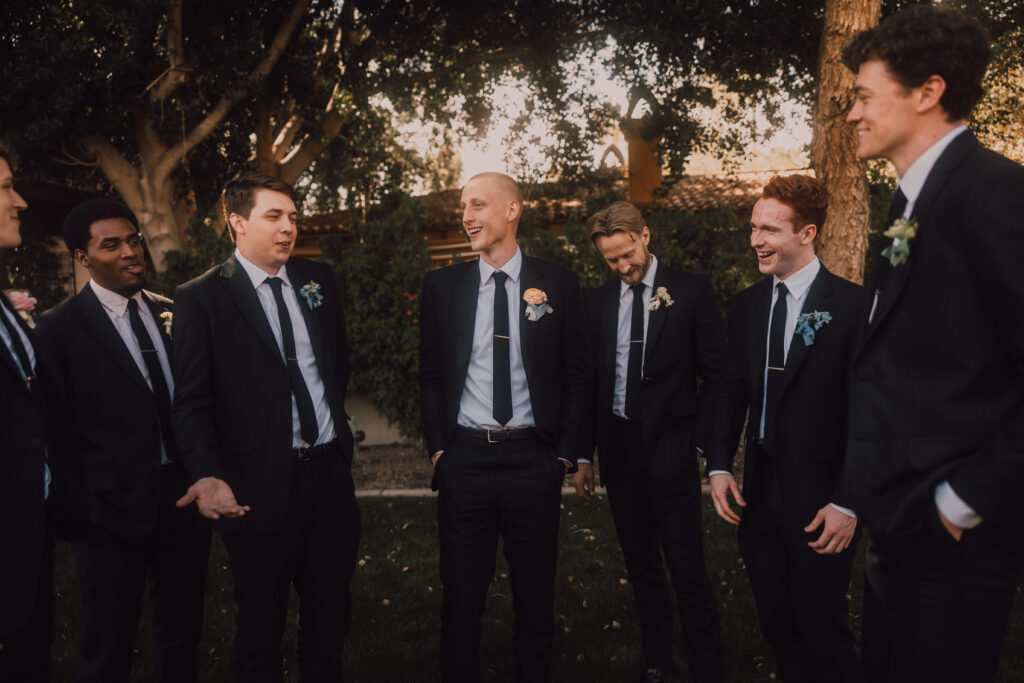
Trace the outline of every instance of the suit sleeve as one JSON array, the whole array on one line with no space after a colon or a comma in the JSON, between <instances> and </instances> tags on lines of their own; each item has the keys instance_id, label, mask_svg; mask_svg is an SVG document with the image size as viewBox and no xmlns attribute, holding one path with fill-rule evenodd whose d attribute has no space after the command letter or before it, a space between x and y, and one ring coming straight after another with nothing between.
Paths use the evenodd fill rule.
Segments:
<instances>
[{"instance_id":1,"label":"suit sleeve","mask_svg":"<svg viewBox=\"0 0 1024 683\"><path fill-rule=\"evenodd\" d=\"M438 317L438 303L433 278L428 274L424 281L420 302L420 354L419 363L421 414L423 422L423 431L428 457L443 449L444 419L444 404L440 332Z\"/></svg>"},{"instance_id":2,"label":"suit sleeve","mask_svg":"<svg viewBox=\"0 0 1024 683\"><path fill-rule=\"evenodd\" d=\"M193 481L210 476L222 478L222 472L213 407L213 385L212 370L214 363L210 321L207 312L199 305L190 288L179 287L176 291L172 327L173 350L172 355L172 373L175 384L172 413L172 423L182 460Z\"/></svg>"},{"instance_id":3,"label":"suit sleeve","mask_svg":"<svg viewBox=\"0 0 1024 683\"><path fill-rule=\"evenodd\" d=\"M1024 518L1024 498L1020 493L1024 485L1024 399L1024 317L1024 278L1021 273L1021 257L1024 247L1024 168L1015 165L978 188L970 202L970 215L965 218L974 224L964 250L977 294L972 304L982 307L991 321L1008 357L1004 390L1010 390L1019 399L996 432L992 433L981 449L963 460L950 476L949 481L955 493L986 521L1020 524Z\"/></svg>"},{"instance_id":4,"label":"suit sleeve","mask_svg":"<svg viewBox=\"0 0 1024 683\"><path fill-rule=\"evenodd\" d=\"M599 367L597 330L598 322L598 314L594 308L595 298L589 295L584 297L582 309L586 349L585 357L587 363L588 385L580 450L578 457L586 458L596 462L596 457L598 398L599 387L598 374Z\"/></svg>"},{"instance_id":5,"label":"suit sleeve","mask_svg":"<svg viewBox=\"0 0 1024 683\"><path fill-rule=\"evenodd\" d=\"M715 445L707 456L707 470L721 470L732 472L733 459L738 447L748 409L748 400L740 360L743 341L743 334L739 328L739 321L741 314L737 311L739 307L735 299L730 308L722 363L723 391L713 418L714 430L712 441Z\"/></svg>"},{"instance_id":6,"label":"suit sleeve","mask_svg":"<svg viewBox=\"0 0 1024 683\"><path fill-rule=\"evenodd\" d=\"M703 448L707 463L722 462L722 446L713 433L719 415L724 408L723 402L728 399L731 392L741 392L726 374L725 346L726 340L720 311L715 300L710 280L703 275L697 278L697 293L695 303L695 338L693 342L696 350L697 372L701 380L696 431L697 446Z\"/></svg>"},{"instance_id":7,"label":"suit sleeve","mask_svg":"<svg viewBox=\"0 0 1024 683\"><path fill-rule=\"evenodd\" d=\"M588 434L588 407L590 396L589 350L578 280L574 274L567 289L567 310L563 317L562 350L561 366L563 370L562 387L562 421L557 451L559 456L575 465L579 457L587 457L592 451L592 434Z\"/></svg>"}]
</instances>

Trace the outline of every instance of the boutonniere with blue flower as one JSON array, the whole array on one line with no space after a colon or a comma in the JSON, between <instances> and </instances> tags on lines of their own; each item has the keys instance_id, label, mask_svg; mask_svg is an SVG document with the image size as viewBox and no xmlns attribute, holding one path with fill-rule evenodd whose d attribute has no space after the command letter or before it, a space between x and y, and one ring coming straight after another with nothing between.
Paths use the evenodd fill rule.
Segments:
<instances>
[{"instance_id":1,"label":"boutonniere with blue flower","mask_svg":"<svg viewBox=\"0 0 1024 683\"><path fill-rule=\"evenodd\" d=\"M658 310L663 303L667 308L675 303L668 292L666 287L658 287L647 308L652 311Z\"/></svg>"},{"instance_id":2,"label":"boutonniere with blue flower","mask_svg":"<svg viewBox=\"0 0 1024 683\"><path fill-rule=\"evenodd\" d=\"M165 332L170 339L171 334L173 319L173 315L171 311L164 311L160 313L160 317L164 327Z\"/></svg>"},{"instance_id":3,"label":"boutonniere with blue flower","mask_svg":"<svg viewBox=\"0 0 1024 683\"><path fill-rule=\"evenodd\" d=\"M317 308L322 305L323 297L320 293L320 285L314 281L311 281L301 287L300 291L300 295L304 298L308 308L312 310Z\"/></svg>"},{"instance_id":4,"label":"boutonniere with blue flower","mask_svg":"<svg viewBox=\"0 0 1024 683\"><path fill-rule=\"evenodd\" d=\"M811 346L814 342L816 331L829 323L832 319L831 313L827 312L814 311L809 313L802 313L799 315L795 331L797 334L801 335L806 346Z\"/></svg>"},{"instance_id":5,"label":"boutonniere with blue flower","mask_svg":"<svg viewBox=\"0 0 1024 683\"><path fill-rule=\"evenodd\" d=\"M553 313L553 309L547 302L547 294L538 288L529 288L523 295L523 299L527 304L527 309L525 314L529 321L535 322L548 313Z\"/></svg>"},{"instance_id":6,"label":"boutonniere with blue flower","mask_svg":"<svg viewBox=\"0 0 1024 683\"><path fill-rule=\"evenodd\" d=\"M910 254L910 243L915 237L919 226L915 219L899 218L882 234L893 239L893 243L882 251L882 256L887 258L893 267L905 264Z\"/></svg>"}]
</instances>

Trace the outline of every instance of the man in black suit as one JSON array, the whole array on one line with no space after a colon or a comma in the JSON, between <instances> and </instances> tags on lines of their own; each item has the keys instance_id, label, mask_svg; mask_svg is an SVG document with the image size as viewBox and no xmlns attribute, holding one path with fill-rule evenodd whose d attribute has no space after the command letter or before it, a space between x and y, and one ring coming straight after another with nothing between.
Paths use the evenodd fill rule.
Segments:
<instances>
[{"instance_id":1,"label":"man in black suit","mask_svg":"<svg viewBox=\"0 0 1024 683\"><path fill-rule=\"evenodd\" d=\"M351 474L354 441L343 409L349 373L349 352L340 298L331 267L291 256L297 236L294 189L279 179L248 172L227 183L223 193L224 214L238 247L231 259L177 289L174 316L174 425L183 461L195 482L179 505L195 502L204 515L216 521L230 556L237 604L236 676L239 681L282 681L281 644L291 584L299 594L299 663L304 682L342 680L341 650L352 612L349 585L354 569L360 527Z\"/></svg>"},{"instance_id":2,"label":"man in black suit","mask_svg":"<svg viewBox=\"0 0 1024 683\"><path fill-rule=\"evenodd\" d=\"M0 681L48 682L50 644L52 633L52 544L46 530L47 498L50 476L47 466L47 402L38 378L39 365L33 332L19 316L4 294L0 294L0 395L3 399L0 412L0 559L0 640ZM28 206L12 185L17 158L10 147L0 142L0 249L13 249L21 243L19 212Z\"/></svg>"},{"instance_id":3,"label":"man in black suit","mask_svg":"<svg viewBox=\"0 0 1024 683\"><path fill-rule=\"evenodd\" d=\"M584 304L589 338L592 391L587 455L593 453L595 442L608 497L638 608L646 663L640 680L647 683L668 680L673 674L671 601L661 556L662 551L675 588L682 626L684 654L696 681L724 681L724 661L717 608L706 569L702 547L701 492L696 439L710 419L722 387L724 336L721 318L708 278L670 268L656 259L647 249L651 233L638 209L624 200L597 212L589 221L591 240L617 277L585 295ZM587 500L593 499L593 466L583 461L573 481L579 494ZM703 382L698 403L698 376Z\"/></svg>"},{"instance_id":4,"label":"man in black suit","mask_svg":"<svg viewBox=\"0 0 1024 683\"><path fill-rule=\"evenodd\" d=\"M203 592L211 537L209 523L194 510L174 507L191 483L181 463L169 416L174 386L170 369L171 344L167 331L172 301L143 289L145 282L143 242L134 213L120 202L93 199L74 208L64 220L63 239L76 261L90 272L90 280L77 295L39 317L39 340L52 358L68 411L63 417L78 479L75 499L84 527L72 541L84 606L84 627L74 680L104 682L129 681L142 600L148 578L154 603L154 669L162 681L194 681L203 613Z\"/></svg>"},{"instance_id":5,"label":"man in black suit","mask_svg":"<svg viewBox=\"0 0 1024 683\"><path fill-rule=\"evenodd\" d=\"M844 52L844 62L857 72L856 99L848 119L857 132L859 158L888 158L899 176L886 237L892 238L877 266L870 290L875 296L853 367L845 477L855 510L870 531L862 652L869 681L978 681L994 679L1012 598L1024 575L1024 326L1020 313L1024 310L1024 167L982 147L964 125L979 95L990 53L989 38L978 22L958 12L923 5L904 10L856 37Z\"/></svg>"},{"instance_id":6,"label":"man in black suit","mask_svg":"<svg viewBox=\"0 0 1024 683\"><path fill-rule=\"evenodd\" d=\"M861 681L863 677L849 623L848 588L858 522L841 487L847 404L847 372L864 311L864 289L829 272L815 257L815 239L825 219L828 197L823 184L808 175L773 176L752 211L751 245L757 255L759 270L770 277L735 295L728 322L729 375L742 391L730 394L714 437L723 443L708 461L712 498L719 516L738 527L739 545L756 599L762 632L771 646L783 682ZM730 471L745 417L747 421L743 494ZM745 509L741 517L729 506L729 493Z\"/></svg>"},{"instance_id":7,"label":"man in black suit","mask_svg":"<svg viewBox=\"0 0 1024 683\"><path fill-rule=\"evenodd\" d=\"M421 404L426 444L435 466L434 486L438 491L440 569L444 592L441 641L441 669L444 682L479 681L480 622L489 583L493 578L498 537L503 536L515 606L515 656L518 681L548 681L552 658L553 602L561 489L564 472L574 466L581 440L587 381L577 278L568 271L522 254L515 240L522 203L519 187L510 177L493 172L472 177L462 191L463 226L481 259L434 271L425 277L421 302Z\"/></svg>"}]
</instances>

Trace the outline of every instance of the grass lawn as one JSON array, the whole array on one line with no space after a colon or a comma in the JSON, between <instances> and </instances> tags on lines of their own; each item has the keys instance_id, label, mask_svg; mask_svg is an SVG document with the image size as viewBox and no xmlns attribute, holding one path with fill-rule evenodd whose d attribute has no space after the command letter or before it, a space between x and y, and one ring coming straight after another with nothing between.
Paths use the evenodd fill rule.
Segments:
<instances>
[{"instance_id":1,"label":"grass lawn","mask_svg":"<svg viewBox=\"0 0 1024 683\"><path fill-rule=\"evenodd\" d=\"M414 683L437 681L441 596L437 564L436 506L433 498L362 498L363 526L360 561L353 585L355 607L352 628L345 645L346 678L351 682ZM643 662L632 597L605 497L588 505L574 497L565 497L561 523L560 562L557 583L554 682L618 683L634 681ZM757 626L752 595L737 551L734 529L717 518L708 501L704 514L707 561L720 606L730 681L767 681L773 678L773 662ZM223 546L216 536L209 569L204 634L200 649L200 680L207 682L231 681L234 616L230 571ZM482 632L482 660L485 664L484 681L512 681L514 674L511 645L513 614L506 566L499 556L498 574L490 589ZM81 622L77 581L68 546L60 543L56 558L57 620L53 652L53 681L71 681ZM1024 681L1024 593L1018 590L1004 651L999 681ZM140 629L133 681L153 680L149 659L151 616L147 608ZM858 554L851 594L851 623L859 632L863 569L862 552ZM295 665L295 612L293 606L284 645L288 681L299 681ZM677 666L685 672L685 664L677 658Z\"/></svg>"}]
</instances>

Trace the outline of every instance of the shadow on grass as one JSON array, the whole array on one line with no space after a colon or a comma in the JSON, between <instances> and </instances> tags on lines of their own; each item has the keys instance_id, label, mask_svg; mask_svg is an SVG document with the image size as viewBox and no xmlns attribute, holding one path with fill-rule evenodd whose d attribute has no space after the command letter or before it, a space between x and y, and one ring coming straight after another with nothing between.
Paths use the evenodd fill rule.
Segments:
<instances>
[{"instance_id":1,"label":"shadow on grass","mask_svg":"<svg viewBox=\"0 0 1024 683\"><path fill-rule=\"evenodd\" d=\"M437 564L436 506L433 498L387 499L362 499L363 527L359 566L353 583L354 615L344 654L347 680L359 683L423 683L439 680L437 651L440 628L441 594ZM643 663L632 595L606 501L602 496L589 505L573 497L565 497L561 521L560 561L557 579L555 661L552 682L622 683L635 680ZM737 549L734 528L719 520L706 500L704 518L706 559L720 608L729 682L771 681L774 669L769 650L759 634L752 595ZM216 536L208 574L204 631L199 654L200 682L231 682L235 609L229 565L223 545ZM484 682L512 681L515 673L510 644L514 619L506 565L499 552L497 575L489 591L481 638ZM67 544L59 543L56 556L57 624L54 641L52 681L71 681L81 625L80 600L73 562ZM1024 681L1024 596L1019 589L1007 633L999 681ZM154 680L150 661L152 617L147 605L140 628L132 681ZM296 603L294 593L283 648L287 681L300 681L295 665ZM859 549L851 589L851 625L859 635L863 576L863 548ZM686 664L677 657L676 664L687 681ZM676 644L679 651L679 628L676 624Z\"/></svg>"}]
</instances>

